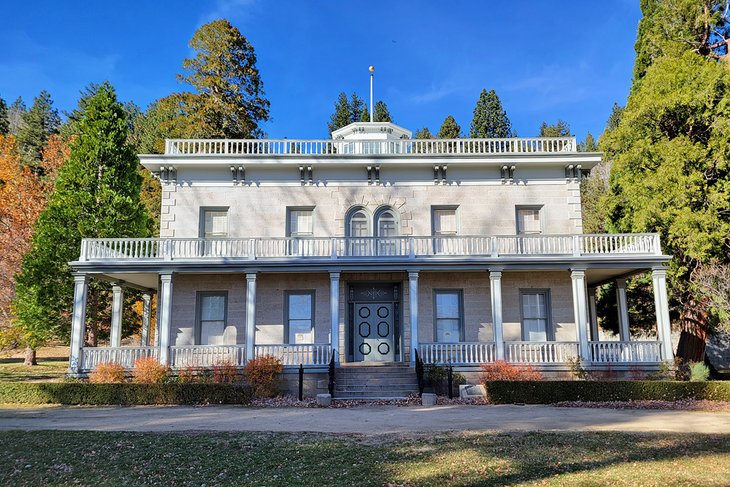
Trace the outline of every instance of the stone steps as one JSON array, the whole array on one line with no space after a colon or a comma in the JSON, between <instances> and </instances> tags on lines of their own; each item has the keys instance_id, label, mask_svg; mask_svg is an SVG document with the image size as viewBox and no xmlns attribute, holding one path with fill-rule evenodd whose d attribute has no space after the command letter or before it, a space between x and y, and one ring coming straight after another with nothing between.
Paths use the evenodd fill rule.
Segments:
<instances>
[{"instance_id":1,"label":"stone steps","mask_svg":"<svg viewBox=\"0 0 730 487\"><path fill-rule=\"evenodd\" d=\"M412 394L418 393L418 386L414 369L405 364L380 364L378 365L351 365L338 367L335 375L336 381L334 399L400 399Z\"/></svg>"}]
</instances>

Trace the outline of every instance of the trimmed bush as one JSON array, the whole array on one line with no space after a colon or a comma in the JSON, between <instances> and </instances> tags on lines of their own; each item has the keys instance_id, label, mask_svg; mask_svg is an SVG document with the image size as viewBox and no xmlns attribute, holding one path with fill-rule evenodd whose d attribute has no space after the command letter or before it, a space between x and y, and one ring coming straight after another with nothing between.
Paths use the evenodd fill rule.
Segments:
<instances>
[{"instance_id":1,"label":"trimmed bush","mask_svg":"<svg viewBox=\"0 0 730 487\"><path fill-rule=\"evenodd\" d=\"M91 372L89 375L89 382L96 384L115 384L124 383L126 378L125 368L121 365L113 362L99 363Z\"/></svg>"},{"instance_id":2,"label":"trimmed bush","mask_svg":"<svg viewBox=\"0 0 730 487\"><path fill-rule=\"evenodd\" d=\"M0 384L0 403L25 404L103 405L144 405L167 404L247 404L251 401L251 391L249 387L225 384L97 384L78 382L48 383L9 382Z\"/></svg>"},{"instance_id":3,"label":"trimmed bush","mask_svg":"<svg viewBox=\"0 0 730 487\"><path fill-rule=\"evenodd\" d=\"M709 382L649 381L524 381L520 382L500 381L485 382L489 400L494 403L503 404L517 403L546 404L567 401L597 402L602 401L661 400L671 401L691 399L702 400L730 401L730 382L713 381Z\"/></svg>"},{"instance_id":4,"label":"trimmed bush","mask_svg":"<svg viewBox=\"0 0 730 487\"><path fill-rule=\"evenodd\" d=\"M255 396L264 398L276 396L278 389L278 385L280 377L283 371L283 367L281 361L277 358L269 355L257 357L249 361L244 368L244 375L248 384L252 387Z\"/></svg>"},{"instance_id":5,"label":"trimmed bush","mask_svg":"<svg viewBox=\"0 0 730 487\"><path fill-rule=\"evenodd\" d=\"M213 383L221 384L228 383L235 383L239 381L239 372L236 366L231 361L226 361L214 366L212 369L212 379Z\"/></svg>"},{"instance_id":6,"label":"trimmed bush","mask_svg":"<svg viewBox=\"0 0 730 487\"><path fill-rule=\"evenodd\" d=\"M490 381L538 381L542 379L542 375L535 368L530 365L519 365L511 364L505 361L500 360L492 363L482 365L481 368L482 373L481 377L481 381L485 384Z\"/></svg>"},{"instance_id":7,"label":"trimmed bush","mask_svg":"<svg viewBox=\"0 0 730 487\"><path fill-rule=\"evenodd\" d=\"M134 383L145 384L156 384L164 382L167 378L169 374L169 369L163 365L154 357L143 357L136 360L134 364L134 368L132 372L132 380Z\"/></svg>"}]
</instances>

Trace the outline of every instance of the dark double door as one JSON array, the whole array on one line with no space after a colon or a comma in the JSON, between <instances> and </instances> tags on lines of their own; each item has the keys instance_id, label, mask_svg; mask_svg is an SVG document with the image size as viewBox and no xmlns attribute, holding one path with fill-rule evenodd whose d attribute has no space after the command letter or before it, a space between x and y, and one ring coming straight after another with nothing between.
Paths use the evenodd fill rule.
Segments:
<instances>
[{"instance_id":1,"label":"dark double door","mask_svg":"<svg viewBox=\"0 0 730 487\"><path fill-rule=\"evenodd\" d=\"M399 342L400 338L399 325L399 284L368 283L350 285L350 355L355 362L392 362L399 359Z\"/></svg>"}]
</instances>

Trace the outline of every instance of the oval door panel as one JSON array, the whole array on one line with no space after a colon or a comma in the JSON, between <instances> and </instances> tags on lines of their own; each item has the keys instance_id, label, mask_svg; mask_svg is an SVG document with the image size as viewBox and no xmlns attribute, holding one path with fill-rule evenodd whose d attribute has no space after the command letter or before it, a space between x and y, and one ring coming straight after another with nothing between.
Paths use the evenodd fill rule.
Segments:
<instances>
[{"instance_id":1,"label":"oval door panel","mask_svg":"<svg viewBox=\"0 0 730 487\"><path fill-rule=\"evenodd\" d=\"M361 337L365 338L369 337L371 332L370 325L368 322L361 322L359 325L359 333Z\"/></svg>"},{"instance_id":2,"label":"oval door panel","mask_svg":"<svg viewBox=\"0 0 730 487\"><path fill-rule=\"evenodd\" d=\"M371 352L371 348L369 344L364 342L359 346L359 350L362 355L369 355Z\"/></svg>"},{"instance_id":3,"label":"oval door panel","mask_svg":"<svg viewBox=\"0 0 730 487\"><path fill-rule=\"evenodd\" d=\"M390 347L388 343L380 343L378 346L378 352L382 355L386 355L389 353L390 349Z\"/></svg>"},{"instance_id":4,"label":"oval door panel","mask_svg":"<svg viewBox=\"0 0 730 487\"><path fill-rule=\"evenodd\" d=\"M377 313L378 317L383 318L384 318L388 317L389 313L389 309L386 307L382 306L378 308Z\"/></svg>"},{"instance_id":5,"label":"oval door panel","mask_svg":"<svg viewBox=\"0 0 730 487\"><path fill-rule=\"evenodd\" d=\"M382 321L378 323L377 328L378 333L379 337L383 338L387 338L389 336L390 330L390 324L384 321Z\"/></svg>"},{"instance_id":6,"label":"oval door panel","mask_svg":"<svg viewBox=\"0 0 730 487\"><path fill-rule=\"evenodd\" d=\"M363 306L359 309L358 313L361 318L367 318L369 317L371 313L369 308Z\"/></svg>"}]
</instances>

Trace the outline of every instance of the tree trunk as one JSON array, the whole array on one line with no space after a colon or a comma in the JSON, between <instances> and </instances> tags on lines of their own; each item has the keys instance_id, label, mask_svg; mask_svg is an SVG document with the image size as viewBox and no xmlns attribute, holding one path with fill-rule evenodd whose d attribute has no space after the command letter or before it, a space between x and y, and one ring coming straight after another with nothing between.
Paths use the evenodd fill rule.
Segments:
<instances>
[{"instance_id":1,"label":"tree trunk","mask_svg":"<svg viewBox=\"0 0 730 487\"><path fill-rule=\"evenodd\" d=\"M702 305L693 300L689 300L684 306L680 318L681 331L680 338L677 349L677 357L682 359L685 362L700 362L704 361L705 348L708 332L708 324L709 318L706 312L703 311Z\"/></svg>"},{"instance_id":2,"label":"tree trunk","mask_svg":"<svg viewBox=\"0 0 730 487\"><path fill-rule=\"evenodd\" d=\"M98 325L95 319L89 323L88 330L88 338L87 342L90 347L98 347Z\"/></svg>"},{"instance_id":3,"label":"tree trunk","mask_svg":"<svg viewBox=\"0 0 730 487\"><path fill-rule=\"evenodd\" d=\"M26 347L25 351L24 360L24 365L29 366L37 365L37 359L36 350L30 347Z\"/></svg>"}]
</instances>

